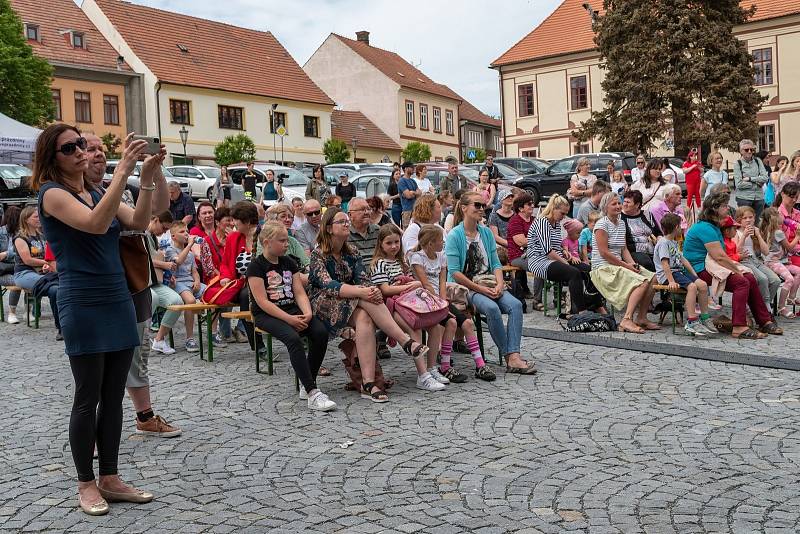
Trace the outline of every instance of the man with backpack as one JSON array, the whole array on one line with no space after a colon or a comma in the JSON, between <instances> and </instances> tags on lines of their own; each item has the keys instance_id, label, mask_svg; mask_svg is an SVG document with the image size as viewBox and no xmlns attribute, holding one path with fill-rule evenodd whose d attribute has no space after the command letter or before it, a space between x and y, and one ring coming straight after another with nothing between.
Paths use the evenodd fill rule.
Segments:
<instances>
[{"instance_id":1,"label":"man with backpack","mask_svg":"<svg viewBox=\"0 0 800 534\"><path fill-rule=\"evenodd\" d=\"M738 207L749 206L755 211L756 222L758 222L765 206L763 187L769 180L769 174L764 165L763 161L755 156L755 145L752 140L744 139L739 143L741 157L734 166L734 179L736 191L736 199Z\"/></svg>"}]
</instances>

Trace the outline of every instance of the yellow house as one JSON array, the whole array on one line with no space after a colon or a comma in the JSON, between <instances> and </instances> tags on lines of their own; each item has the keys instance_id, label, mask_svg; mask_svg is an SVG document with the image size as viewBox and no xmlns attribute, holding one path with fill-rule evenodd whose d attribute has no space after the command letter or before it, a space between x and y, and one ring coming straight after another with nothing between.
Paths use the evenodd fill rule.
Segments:
<instances>
[{"instance_id":1,"label":"yellow house","mask_svg":"<svg viewBox=\"0 0 800 534\"><path fill-rule=\"evenodd\" d=\"M142 101L142 80L119 55L72 0L12 0L11 5L22 20L26 39L35 54L47 60L55 68L51 89L56 112L55 120L76 126L83 131L92 131L100 136L109 133L121 138L129 131L143 128L144 120Z\"/></svg>"},{"instance_id":2,"label":"yellow house","mask_svg":"<svg viewBox=\"0 0 800 534\"><path fill-rule=\"evenodd\" d=\"M507 156L524 156L556 158L578 153L600 151L602 143L595 139L581 144L571 134L592 112L603 108L603 94L601 85L604 75L594 43L590 17L582 0L564 0L560 6L536 28L493 62L491 67L498 71L501 85L501 110L504 127L504 144ZM745 0L742 5L756 5L756 15L747 23L734 28L735 36L747 42L757 69L756 86L769 99L758 115L760 127L757 143L760 149L769 150L774 154L788 154L800 147L800 9L800 2L783 0ZM590 4L596 11L602 8L601 0L590 0Z\"/></svg>"},{"instance_id":3,"label":"yellow house","mask_svg":"<svg viewBox=\"0 0 800 534\"><path fill-rule=\"evenodd\" d=\"M324 163L322 145L331 135L331 115L334 103L304 72L272 34L115 0L82 0L83 11L134 71L143 74L147 134L162 137L174 162L186 161L206 164L214 159L214 149L226 136L245 133L254 141L257 150L256 159L281 162Z\"/></svg>"},{"instance_id":4,"label":"yellow house","mask_svg":"<svg viewBox=\"0 0 800 534\"><path fill-rule=\"evenodd\" d=\"M359 111L403 148L413 140L430 145L433 159L440 161L448 157L459 158L461 150L459 127L459 109L462 99L446 86L435 82L396 54L370 45L368 31L357 32L357 41L334 34L330 34L304 65L304 70L325 92L333 97L340 108L349 111Z\"/></svg>"}]
</instances>

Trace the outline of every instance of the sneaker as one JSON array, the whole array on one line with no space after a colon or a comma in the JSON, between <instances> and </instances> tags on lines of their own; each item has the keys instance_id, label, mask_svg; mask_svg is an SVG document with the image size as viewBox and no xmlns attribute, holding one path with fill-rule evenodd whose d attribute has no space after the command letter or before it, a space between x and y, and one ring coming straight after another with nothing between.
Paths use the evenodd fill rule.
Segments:
<instances>
[{"instance_id":1,"label":"sneaker","mask_svg":"<svg viewBox=\"0 0 800 534\"><path fill-rule=\"evenodd\" d=\"M712 310L719 310L723 307L718 304L711 302L709 302L708 307Z\"/></svg>"},{"instance_id":2,"label":"sneaker","mask_svg":"<svg viewBox=\"0 0 800 534\"><path fill-rule=\"evenodd\" d=\"M223 348L227 347L227 344L223 339L221 335L217 333L213 335L212 339L214 347Z\"/></svg>"},{"instance_id":3,"label":"sneaker","mask_svg":"<svg viewBox=\"0 0 800 534\"><path fill-rule=\"evenodd\" d=\"M160 323L156 322L152 322L149 328L150 328L151 331L156 332L160 329Z\"/></svg>"},{"instance_id":4,"label":"sneaker","mask_svg":"<svg viewBox=\"0 0 800 534\"><path fill-rule=\"evenodd\" d=\"M466 345L465 341L461 340L457 340L459 341L454 341L453 346L453 352L464 354L470 354L470 353Z\"/></svg>"},{"instance_id":5,"label":"sneaker","mask_svg":"<svg viewBox=\"0 0 800 534\"><path fill-rule=\"evenodd\" d=\"M430 373L426 372L426 373L418 377L416 383L416 387L420 389L433 392L438 391L445 389L445 385L440 383L434 379Z\"/></svg>"},{"instance_id":6,"label":"sneaker","mask_svg":"<svg viewBox=\"0 0 800 534\"><path fill-rule=\"evenodd\" d=\"M687 322L684 327L684 329L689 335L696 336L704 337L708 335L707 331L699 321L692 322Z\"/></svg>"},{"instance_id":7,"label":"sneaker","mask_svg":"<svg viewBox=\"0 0 800 534\"><path fill-rule=\"evenodd\" d=\"M476 378L486 381L495 381L496 377L495 373L490 369L488 365L481 366L483 367L476 368L475 375Z\"/></svg>"},{"instance_id":8,"label":"sneaker","mask_svg":"<svg viewBox=\"0 0 800 534\"><path fill-rule=\"evenodd\" d=\"M711 334L718 334L719 330L715 327L711 318L707 318L709 319L702 320L702 319L699 321L702 326Z\"/></svg>"},{"instance_id":9,"label":"sneaker","mask_svg":"<svg viewBox=\"0 0 800 534\"><path fill-rule=\"evenodd\" d=\"M192 353L195 352L199 352L199 348L198 344L195 340L194 338L188 338L185 343L185 350Z\"/></svg>"},{"instance_id":10,"label":"sneaker","mask_svg":"<svg viewBox=\"0 0 800 534\"><path fill-rule=\"evenodd\" d=\"M452 383L465 383L468 379L466 375L458 371L455 367L451 366L445 372L441 374L446 378Z\"/></svg>"},{"instance_id":11,"label":"sneaker","mask_svg":"<svg viewBox=\"0 0 800 534\"><path fill-rule=\"evenodd\" d=\"M56 335L56 341L63 341L63 335L61 331L58 331Z\"/></svg>"},{"instance_id":12,"label":"sneaker","mask_svg":"<svg viewBox=\"0 0 800 534\"><path fill-rule=\"evenodd\" d=\"M221 337L222 341L226 343L236 343L238 342L235 336L234 335L231 335L227 336Z\"/></svg>"},{"instance_id":13,"label":"sneaker","mask_svg":"<svg viewBox=\"0 0 800 534\"><path fill-rule=\"evenodd\" d=\"M153 339L151 343L151 350L164 354L170 355L176 353L175 349L171 347L168 343L166 339L158 340Z\"/></svg>"},{"instance_id":14,"label":"sneaker","mask_svg":"<svg viewBox=\"0 0 800 534\"><path fill-rule=\"evenodd\" d=\"M299 395L299 399L302 400L306 400L309 398L308 393L302 385L300 386Z\"/></svg>"},{"instance_id":15,"label":"sneaker","mask_svg":"<svg viewBox=\"0 0 800 534\"><path fill-rule=\"evenodd\" d=\"M7 317L7 322L10 324L17 324L20 322L16 314L12 313L9 313Z\"/></svg>"},{"instance_id":16,"label":"sneaker","mask_svg":"<svg viewBox=\"0 0 800 534\"><path fill-rule=\"evenodd\" d=\"M381 343L377 348L377 355L378 359L385 360L391 358L391 352L386 344Z\"/></svg>"},{"instance_id":17,"label":"sneaker","mask_svg":"<svg viewBox=\"0 0 800 534\"><path fill-rule=\"evenodd\" d=\"M233 335L234 338L236 343L248 343L249 341L246 334L237 329L235 329Z\"/></svg>"},{"instance_id":18,"label":"sneaker","mask_svg":"<svg viewBox=\"0 0 800 534\"><path fill-rule=\"evenodd\" d=\"M316 391L318 392L312 396L308 398L308 408L312 410L321 411L325 412L335 410L337 406L336 403L330 400L327 395L320 391Z\"/></svg>"},{"instance_id":19,"label":"sneaker","mask_svg":"<svg viewBox=\"0 0 800 534\"><path fill-rule=\"evenodd\" d=\"M438 382L442 384L449 384L450 380L439 372L438 368L434 367L428 370L428 371L434 379Z\"/></svg>"},{"instance_id":20,"label":"sneaker","mask_svg":"<svg viewBox=\"0 0 800 534\"><path fill-rule=\"evenodd\" d=\"M182 432L180 428L169 424L159 415L155 415L155 416L144 422L136 420L136 433L140 434L153 435L159 437L168 438L180 436Z\"/></svg>"}]
</instances>

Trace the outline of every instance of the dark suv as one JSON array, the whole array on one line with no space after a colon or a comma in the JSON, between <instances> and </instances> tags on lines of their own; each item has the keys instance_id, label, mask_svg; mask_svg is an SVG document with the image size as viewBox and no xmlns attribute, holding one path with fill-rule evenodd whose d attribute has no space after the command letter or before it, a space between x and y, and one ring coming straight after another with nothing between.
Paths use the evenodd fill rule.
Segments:
<instances>
[{"instance_id":1,"label":"dark suv","mask_svg":"<svg viewBox=\"0 0 800 534\"><path fill-rule=\"evenodd\" d=\"M626 180L630 183L630 171L635 165L636 158L634 154L629 152L605 152L607 153L578 154L557 160L541 173L525 175L517 180L514 185L526 190L534 199L536 204L543 199L547 199L554 194L564 195L569 188L570 178L575 174L578 160L584 157L588 158L590 163L590 173L595 175L598 179L609 181L609 177L607 169L607 162L612 159L615 163L615 170L622 170Z\"/></svg>"},{"instance_id":2,"label":"dark suv","mask_svg":"<svg viewBox=\"0 0 800 534\"><path fill-rule=\"evenodd\" d=\"M502 157L500 158L495 158L494 162L506 165L512 167L522 174L541 173L549 166L549 162L535 158L521 158Z\"/></svg>"}]
</instances>

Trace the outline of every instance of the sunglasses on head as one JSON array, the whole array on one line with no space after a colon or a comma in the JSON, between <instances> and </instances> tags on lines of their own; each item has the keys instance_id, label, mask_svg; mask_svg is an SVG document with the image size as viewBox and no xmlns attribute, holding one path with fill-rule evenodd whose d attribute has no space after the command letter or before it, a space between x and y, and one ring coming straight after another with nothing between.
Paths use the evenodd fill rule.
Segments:
<instances>
[{"instance_id":1,"label":"sunglasses on head","mask_svg":"<svg viewBox=\"0 0 800 534\"><path fill-rule=\"evenodd\" d=\"M308 217L312 217L317 216L321 214L321 210L317 210L315 211L314 211L306 213L307 218Z\"/></svg>"},{"instance_id":2,"label":"sunglasses on head","mask_svg":"<svg viewBox=\"0 0 800 534\"><path fill-rule=\"evenodd\" d=\"M62 144L60 148L55 151L60 152L67 156L75 153L77 148L79 148L82 150L86 150L88 144L87 140L83 137L78 137L75 141Z\"/></svg>"}]
</instances>

